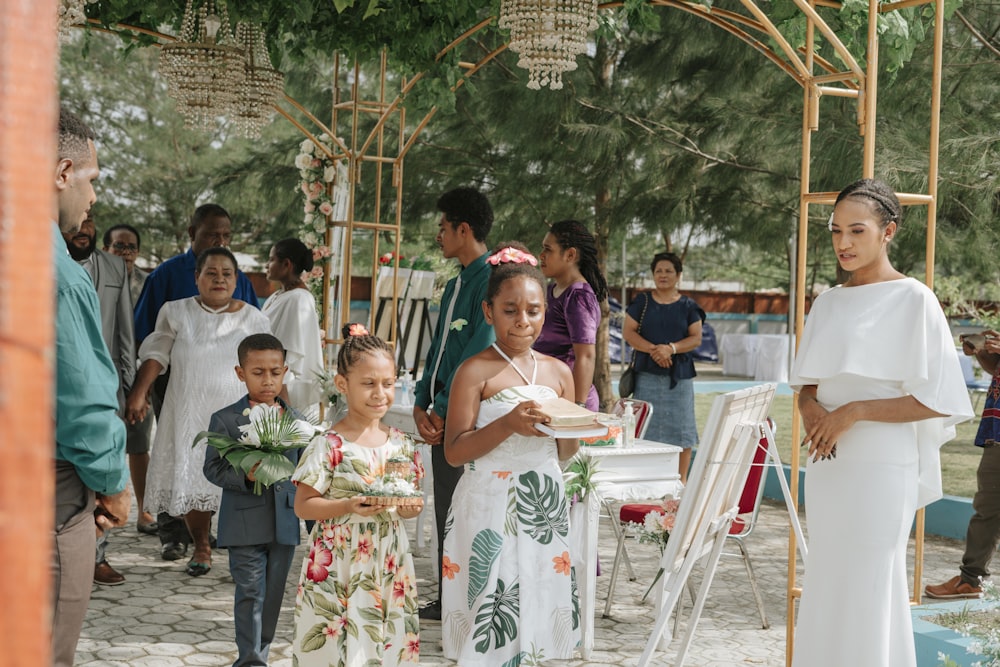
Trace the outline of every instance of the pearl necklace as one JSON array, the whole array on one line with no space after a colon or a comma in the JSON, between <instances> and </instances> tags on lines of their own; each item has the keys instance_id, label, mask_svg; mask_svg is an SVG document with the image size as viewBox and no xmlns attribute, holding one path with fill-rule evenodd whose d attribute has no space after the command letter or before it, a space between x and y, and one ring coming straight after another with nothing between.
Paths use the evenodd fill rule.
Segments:
<instances>
[{"instance_id":1,"label":"pearl necklace","mask_svg":"<svg viewBox=\"0 0 1000 667\"><path fill-rule=\"evenodd\" d=\"M228 303L218 308L213 308L207 305L200 300L195 300L201 308L210 313L216 314L220 314L227 311L231 305L231 301Z\"/></svg>"}]
</instances>

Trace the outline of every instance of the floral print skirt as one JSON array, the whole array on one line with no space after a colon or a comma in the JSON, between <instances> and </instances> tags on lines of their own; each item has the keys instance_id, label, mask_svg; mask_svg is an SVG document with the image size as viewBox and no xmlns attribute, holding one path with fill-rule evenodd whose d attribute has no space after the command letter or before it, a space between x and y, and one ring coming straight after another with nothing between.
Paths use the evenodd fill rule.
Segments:
<instances>
[{"instance_id":1,"label":"floral print skirt","mask_svg":"<svg viewBox=\"0 0 1000 667\"><path fill-rule=\"evenodd\" d=\"M351 667L373 664L389 666L419 666L419 627L415 573L404 526L397 519L344 522L330 520L319 523L313 528L310 553L304 561L296 598L293 664L298 666Z\"/></svg>"}]
</instances>

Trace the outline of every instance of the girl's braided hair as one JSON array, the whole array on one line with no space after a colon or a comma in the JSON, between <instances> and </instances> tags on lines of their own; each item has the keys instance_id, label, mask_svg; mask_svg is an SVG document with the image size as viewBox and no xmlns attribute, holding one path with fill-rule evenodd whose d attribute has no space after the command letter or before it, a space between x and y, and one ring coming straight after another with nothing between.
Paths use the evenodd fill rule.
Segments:
<instances>
[{"instance_id":1,"label":"girl's braided hair","mask_svg":"<svg viewBox=\"0 0 1000 667\"><path fill-rule=\"evenodd\" d=\"M338 354L337 365L337 373L347 376L352 366L363 356L384 353L389 359L394 361L392 350L384 340L377 336L370 334L363 324L356 323L350 323L342 326L342 334L344 338L344 342Z\"/></svg>"}]
</instances>

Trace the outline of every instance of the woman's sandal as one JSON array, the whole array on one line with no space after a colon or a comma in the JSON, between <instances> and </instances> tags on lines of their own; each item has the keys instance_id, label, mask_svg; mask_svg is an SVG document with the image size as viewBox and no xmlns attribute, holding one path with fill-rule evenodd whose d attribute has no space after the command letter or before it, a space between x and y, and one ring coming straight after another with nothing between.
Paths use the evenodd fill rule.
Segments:
<instances>
[{"instance_id":1,"label":"woman's sandal","mask_svg":"<svg viewBox=\"0 0 1000 667\"><path fill-rule=\"evenodd\" d=\"M187 565L184 572L190 576L195 577L203 576L211 570L211 565L206 563L202 563L192 560L187 563Z\"/></svg>"},{"instance_id":2,"label":"woman's sandal","mask_svg":"<svg viewBox=\"0 0 1000 667\"><path fill-rule=\"evenodd\" d=\"M141 534L150 535L158 535L158 523L155 521L151 521L153 522L145 523L137 522L136 527L137 531Z\"/></svg>"}]
</instances>

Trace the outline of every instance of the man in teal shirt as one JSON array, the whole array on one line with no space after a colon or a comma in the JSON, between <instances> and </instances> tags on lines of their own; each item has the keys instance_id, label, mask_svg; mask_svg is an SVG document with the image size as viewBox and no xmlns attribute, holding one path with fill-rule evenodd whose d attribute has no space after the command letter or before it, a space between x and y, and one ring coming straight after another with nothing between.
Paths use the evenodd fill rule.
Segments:
<instances>
[{"instance_id":1,"label":"man in teal shirt","mask_svg":"<svg viewBox=\"0 0 1000 667\"><path fill-rule=\"evenodd\" d=\"M90 597L95 547L95 521L100 530L125 525L131 502L126 461L124 423L116 416L118 376L103 338L97 294L88 273L70 257L61 233L76 234L96 198L93 187L99 171L93 132L76 116L62 109L59 120L58 155L55 177L59 224L50 226L57 282L56 307L55 484L55 518L53 568L52 665L71 667Z\"/></svg>"},{"instance_id":2,"label":"man in teal shirt","mask_svg":"<svg viewBox=\"0 0 1000 667\"><path fill-rule=\"evenodd\" d=\"M425 442L431 445L438 562L438 599L420 609L420 618L440 620L440 601L441 565L445 525L453 494L464 469L451 466L446 460L442 446L449 394L453 376L461 363L488 347L494 340L494 330L485 320L482 304L485 299L490 268L486 262L487 254L486 239L493 222L493 212L486 197L473 188L458 188L441 195L436 206L442 213L436 240L445 258L456 258L463 267L459 275L446 284L441 303L441 308L421 378L415 388L415 404L413 415L418 431Z\"/></svg>"}]
</instances>

